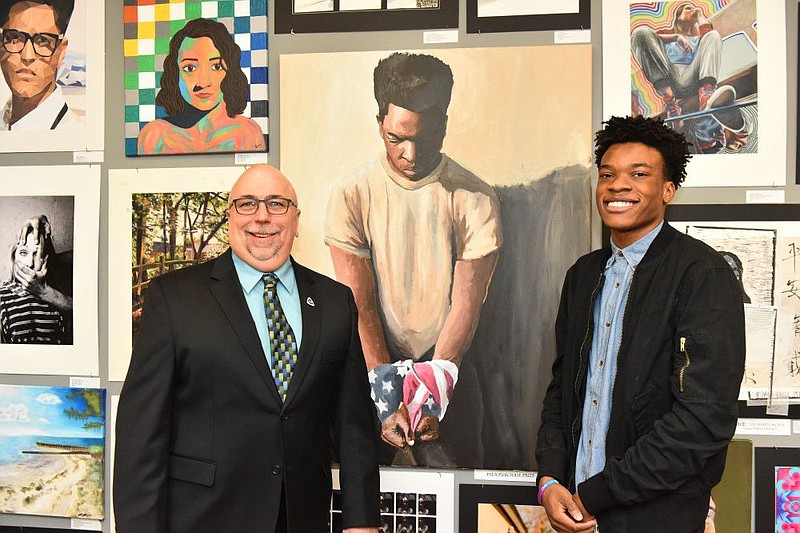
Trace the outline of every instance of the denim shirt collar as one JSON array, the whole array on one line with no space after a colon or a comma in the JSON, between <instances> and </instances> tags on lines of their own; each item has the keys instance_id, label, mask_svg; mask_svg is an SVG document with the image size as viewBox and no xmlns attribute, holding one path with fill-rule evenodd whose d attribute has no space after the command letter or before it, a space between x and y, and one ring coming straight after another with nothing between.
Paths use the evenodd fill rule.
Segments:
<instances>
[{"instance_id":1,"label":"denim shirt collar","mask_svg":"<svg viewBox=\"0 0 800 533\"><path fill-rule=\"evenodd\" d=\"M611 238L610 242L612 253L605 266L605 269L610 268L618 257L623 257L633 270L641 261L644 257L650 246L664 225L663 219L656 227L644 236L635 242L624 248L618 247Z\"/></svg>"}]
</instances>

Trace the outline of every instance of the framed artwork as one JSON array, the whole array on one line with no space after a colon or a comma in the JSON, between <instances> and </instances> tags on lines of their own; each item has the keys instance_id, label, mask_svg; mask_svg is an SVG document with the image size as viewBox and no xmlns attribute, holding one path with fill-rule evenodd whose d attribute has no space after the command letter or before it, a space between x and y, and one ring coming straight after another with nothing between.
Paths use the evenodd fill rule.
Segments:
<instances>
[{"instance_id":1,"label":"framed artwork","mask_svg":"<svg viewBox=\"0 0 800 533\"><path fill-rule=\"evenodd\" d=\"M27 5L20 2L5 2L2 9L8 10L7 43L0 47L0 118L0 153L102 150L104 145L104 60L104 2L100 0L75 0L73 9L63 3L52 6L39 4ZM28 34L40 35L39 43L28 45Z\"/></svg>"},{"instance_id":2,"label":"framed artwork","mask_svg":"<svg viewBox=\"0 0 800 533\"><path fill-rule=\"evenodd\" d=\"M68 529L58 528L40 527L18 526L0 526L0 533L88 533L91 531L87 529Z\"/></svg>"},{"instance_id":3,"label":"framed artwork","mask_svg":"<svg viewBox=\"0 0 800 533\"><path fill-rule=\"evenodd\" d=\"M367 31L404 30L458 28L458 2L450 0L275 0L275 31L280 34L293 33L360 32Z\"/></svg>"},{"instance_id":4,"label":"framed artwork","mask_svg":"<svg viewBox=\"0 0 800 533\"><path fill-rule=\"evenodd\" d=\"M453 367L429 374L441 384L438 439L417 442L403 454L386 445L381 464L416 466L535 470L533 449L544 393L550 379L555 350L552 333L564 274L576 259L590 250L591 189L591 47L587 45L428 50L420 53L382 51L281 55L281 169L295 185L302 212L317 215L301 219L300 236L292 249L299 262L334 278L341 274L334 264L347 253L372 262L381 288L379 318L390 366L378 368L372 391L382 416L398 413L398 397L383 390L402 391L403 367L423 362L441 334L456 283L454 256L486 266L481 282L464 286L482 307L464 322L474 334L470 340L459 340L465 352L453 387ZM375 71L383 94L387 71L402 63L405 72L415 72L421 62L442 75L438 80L452 80L452 92L444 82L430 85L446 110L446 127L436 126L432 136L422 135L420 158L398 175L401 159L394 147L402 143L394 132L383 140L376 119L380 111L374 95ZM377 349L367 355L368 365L376 369ZM380 128L397 115L388 108ZM457 205L458 214L441 211L446 205ZM388 197L393 199L379 206L368 201ZM574 238L566 240L557 237L567 230ZM444 120L439 114L428 125ZM452 191L456 204L445 198Z\"/></svg>"},{"instance_id":5,"label":"framed artwork","mask_svg":"<svg viewBox=\"0 0 800 533\"><path fill-rule=\"evenodd\" d=\"M454 520L454 475L450 473L439 473L412 471L397 469L380 469L380 500L381 524L379 528L380 532L431 533L450 533L455 531ZM333 490L329 528L330 533L341 533L343 529L341 517L342 507L338 468L332 468Z\"/></svg>"},{"instance_id":6,"label":"framed artwork","mask_svg":"<svg viewBox=\"0 0 800 533\"><path fill-rule=\"evenodd\" d=\"M15 179L3 185L3 191L0 195L0 255L13 260L0 262L0 321L0 366L4 373L31 374L98 375L97 316L97 286L93 283L79 283L81 279L95 280L97 275L97 262L100 173L100 166L43 166L3 167L4 176L24 176L28 179Z\"/></svg>"},{"instance_id":7,"label":"framed artwork","mask_svg":"<svg viewBox=\"0 0 800 533\"><path fill-rule=\"evenodd\" d=\"M641 115L661 118L672 127L686 135L694 153L687 168L686 187L717 186L783 186L786 182L786 154L784 138L786 130L786 68L758 68L759 58L768 58L769 64L784 65L786 59L785 4L760 0L711 0L643 2L612 0L603 3L603 117Z\"/></svg>"},{"instance_id":8,"label":"framed artwork","mask_svg":"<svg viewBox=\"0 0 800 533\"><path fill-rule=\"evenodd\" d=\"M108 501L113 502L114 463L116 442L116 422L120 395L111 395L110 399L109 416L110 423L109 434L110 441L109 446L108 477L108 488L109 496ZM115 516L113 505L111 505L108 510L110 527L110 531L116 531Z\"/></svg>"},{"instance_id":9,"label":"framed artwork","mask_svg":"<svg viewBox=\"0 0 800 533\"><path fill-rule=\"evenodd\" d=\"M467 33L481 33L496 32L588 29L591 25L591 0L565 0L558 2L543 0L467 0Z\"/></svg>"},{"instance_id":10,"label":"framed artwork","mask_svg":"<svg viewBox=\"0 0 800 533\"><path fill-rule=\"evenodd\" d=\"M0 385L0 476L3 480L4 489L0 501L0 512L8 513L95 519L99 520L104 517L105 393L105 389Z\"/></svg>"},{"instance_id":11,"label":"framed artwork","mask_svg":"<svg viewBox=\"0 0 800 533\"><path fill-rule=\"evenodd\" d=\"M730 533L750 533L752 529L753 489L753 445L751 441L742 439L735 439L729 444L723 476L719 484L712 489L712 497L715 513L713 519L715 531Z\"/></svg>"},{"instance_id":12,"label":"framed artwork","mask_svg":"<svg viewBox=\"0 0 800 533\"><path fill-rule=\"evenodd\" d=\"M757 447L755 451L755 531L773 531L777 533L796 530L800 522L800 448L791 448Z\"/></svg>"},{"instance_id":13,"label":"framed artwork","mask_svg":"<svg viewBox=\"0 0 800 533\"><path fill-rule=\"evenodd\" d=\"M534 484L497 485L459 484L459 527L461 531L512 531L520 533L554 533L543 507L536 501L537 488Z\"/></svg>"},{"instance_id":14,"label":"framed artwork","mask_svg":"<svg viewBox=\"0 0 800 533\"><path fill-rule=\"evenodd\" d=\"M745 304L747 355L740 399L765 403L800 403L800 274L800 221L800 205L675 205L667 207L667 220L677 229L701 240L717 250L730 265L740 283Z\"/></svg>"},{"instance_id":15,"label":"framed artwork","mask_svg":"<svg viewBox=\"0 0 800 533\"><path fill-rule=\"evenodd\" d=\"M216 168L110 170L109 177L109 373L109 381L124 381L149 281L162 274L215 258L227 249L227 220L225 216L228 190L243 171L242 167L214 167Z\"/></svg>"},{"instance_id":16,"label":"framed artwork","mask_svg":"<svg viewBox=\"0 0 800 533\"><path fill-rule=\"evenodd\" d=\"M195 0L160 2L154 4L152 0L124 0L125 150L126 156L242 152L265 152L268 146L268 101L267 0Z\"/></svg>"}]
</instances>

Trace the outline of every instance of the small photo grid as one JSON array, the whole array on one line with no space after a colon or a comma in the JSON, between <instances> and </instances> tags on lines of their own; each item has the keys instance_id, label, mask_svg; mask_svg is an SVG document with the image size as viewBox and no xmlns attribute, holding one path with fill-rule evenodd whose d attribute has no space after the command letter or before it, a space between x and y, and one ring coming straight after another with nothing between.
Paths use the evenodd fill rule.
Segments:
<instances>
[{"instance_id":1,"label":"small photo grid","mask_svg":"<svg viewBox=\"0 0 800 533\"><path fill-rule=\"evenodd\" d=\"M437 495L430 493L402 492L381 492L380 499L381 524L378 530L382 533L437 533ZM339 533L343 532L341 491L334 489L331 504L331 514L329 528L329 533Z\"/></svg>"}]
</instances>

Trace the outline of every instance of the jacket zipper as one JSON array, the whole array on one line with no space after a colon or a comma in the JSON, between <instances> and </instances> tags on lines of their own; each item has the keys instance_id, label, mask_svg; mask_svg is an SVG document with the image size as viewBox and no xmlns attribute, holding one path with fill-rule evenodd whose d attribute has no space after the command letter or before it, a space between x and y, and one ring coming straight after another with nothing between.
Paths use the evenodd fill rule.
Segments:
<instances>
[{"instance_id":1,"label":"jacket zipper","mask_svg":"<svg viewBox=\"0 0 800 533\"><path fill-rule=\"evenodd\" d=\"M681 336L680 341L680 351L686 356L686 360L685 364L681 367L679 375L679 389L682 394L684 391L684 373L686 369L690 366L690 356L687 348L686 347L686 338Z\"/></svg>"}]
</instances>

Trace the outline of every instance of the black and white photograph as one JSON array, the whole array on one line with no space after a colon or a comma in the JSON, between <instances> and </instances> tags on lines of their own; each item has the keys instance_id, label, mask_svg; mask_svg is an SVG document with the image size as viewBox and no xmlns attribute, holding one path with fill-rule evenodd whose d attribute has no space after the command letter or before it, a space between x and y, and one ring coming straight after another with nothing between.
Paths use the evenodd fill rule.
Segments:
<instances>
[{"instance_id":1,"label":"black and white photograph","mask_svg":"<svg viewBox=\"0 0 800 533\"><path fill-rule=\"evenodd\" d=\"M532 31L586 29L590 29L590 0L467 0L467 33L507 32L518 31Z\"/></svg>"},{"instance_id":2,"label":"black and white photograph","mask_svg":"<svg viewBox=\"0 0 800 533\"><path fill-rule=\"evenodd\" d=\"M4 184L0 202L0 345L0 366L4 373L60 375L99 375L97 340L97 287L95 283L81 283L81 280L97 280L100 166L76 165L69 166L4 167L4 175L21 177Z\"/></svg>"},{"instance_id":3,"label":"black and white photograph","mask_svg":"<svg viewBox=\"0 0 800 533\"><path fill-rule=\"evenodd\" d=\"M419 513L421 515L436 515L436 495L432 494L420 494L418 499Z\"/></svg>"},{"instance_id":4,"label":"black and white photograph","mask_svg":"<svg viewBox=\"0 0 800 533\"><path fill-rule=\"evenodd\" d=\"M454 474L445 472L404 471L396 468L382 468L381 473L379 509L381 518L380 533L421 533L454 532L454 488ZM333 493L331 501L330 533L338 533L342 531L342 501L339 489L338 469L333 467ZM424 486L425 492L416 492Z\"/></svg>"},{"instance_id":5,"label":"black and white photograph","mask_svg":"<svg viewBox=\"0 0 800 533\"><path fill-rule=\"evenodd\" d=\"M32 344L71 345L73 341L73 251L74 229L74 198L69 196L0 196L0 257L11 258L0 265L0 344Z\"/></svg>"},{"instance_id":6,"label":"black and white photograph","mask_svg":"<svg viewBox=\"0 0 800 533\"><path fill-rule=\"evenodd\" d=\"M417 494L413 493L398 493L396 496L396 513L403 515L411 515L416 514L416 510Z\"/></svg>"},{"instance_id":7,"label":"black and white photograph","mask_svg":"<svg viewBox=\"0 0 800 533\"><path fill-rule=\"evenodd\" d=\"M453 29L458 27L458 2L450 0L276 0L275 5L275 30L277 34L296 33L357 32L370 31L440 29Z\"/></svg>"}]
</instances>

